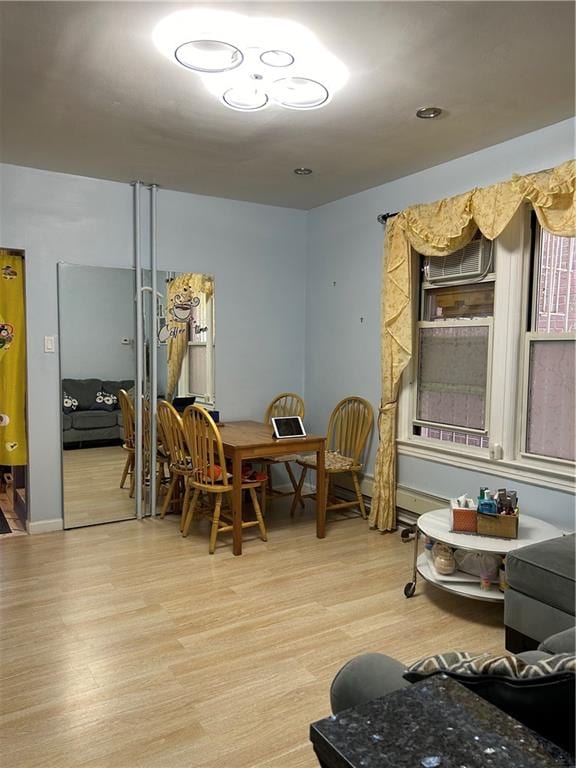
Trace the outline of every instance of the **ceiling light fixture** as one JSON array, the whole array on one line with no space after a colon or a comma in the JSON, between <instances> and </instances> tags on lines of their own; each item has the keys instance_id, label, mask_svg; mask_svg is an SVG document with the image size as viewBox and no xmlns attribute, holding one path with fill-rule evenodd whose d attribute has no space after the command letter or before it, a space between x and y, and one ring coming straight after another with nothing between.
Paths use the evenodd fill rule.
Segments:
<instances>
[{"instance_id":1,"label":"ceiling light fixture","mask_svg":"<svg viewBox=\"0 0 576 768\"><path fill-rule=\"evenodd\" d=\"M418 118L425 119L433 119L439 117L442 113L442 109L437 107L425 107L417 110L416 115Z\"/></svg>"},{"instance_id":2,"label":"ceiling light fixture","mask_svg":"<svg viewBox=\"0 0 576 768\"><path fill-rule=\"evenodd\" d=\"M154 41L159 50L172 61L196 73L210 92L218 96L225 105L238 111L257 111L273 104L296 110L316 109L329 103L334 93L344 86L348 78L348 70L337 58L321 45L315 36L302 25L287 20L247 17L233 12L196 9L173 13L158 24L154 31Z\"/></svg>"},{"instance_id":3,"label":"ceiling light fixture","mask_svg":"<svg viewBox=\"0 0 576 768\"><path fill-rule=\"evenodd\" d=\"M196 40L184 43L175 49L174 55L179 64L194 71L208 73L218 73L232 70L241 65L244 57L241 51L231 44L215 40Z\"/></svg>"},{"instance_id":4,"label":"ceiling light fixture","mask_svg":"<svg viewBox=\"0 0 576 768\"><path fill-rule=\"evenodd\" d=\"M300 176L307 176L312 174L313 173L312 169L304 167L294 168L293 173Z\"/></svg>"}]
</instances>

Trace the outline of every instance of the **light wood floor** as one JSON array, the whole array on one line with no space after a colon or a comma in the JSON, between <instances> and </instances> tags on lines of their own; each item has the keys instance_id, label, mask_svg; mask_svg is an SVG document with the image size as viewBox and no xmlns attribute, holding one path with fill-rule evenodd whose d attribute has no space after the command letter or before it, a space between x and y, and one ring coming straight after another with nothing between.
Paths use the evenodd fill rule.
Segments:
<instances>
[{"instance_id":1,"label":"light wood floor","mask_svg":"<svg viewBox=\"0 0 576 768\"><path fill-rule=\"evenodd\" d=\"M86 525L127 519L135 517L135 501L129 498L129 478L127 478L124 489L120 489L119 485L127 455L120 445L89 448L63 450L64 516L66 529Z\"/></svg>"},{"instance_id":2,"label":"light wood floor","mask_svg":"<svg viewBox=\"0 0 576 768\"><path fill-rule=\"evenodd\" d=\"M357 653L379 650L409 662L425 654L454 648L499 651L503 649L502 608L457 597L420 584L415 597L407 600L401 591L411 572L412 544L401 544L399 535L370 532L360 518L329 524L326 540L316 540L311 507L291 522L287 510L288 499L280 499L269 513L269 541L264 543L247 530L243 556L234 558L224 537L213 556L208 556L208 529L205 520L194 525L188 540L179 536L177 517L134 521L0 541L1 694L0 699L0 755L14 768L318 768L308 741L308 724L329 714L328 685L339 667Z\"/></svg>"}]
</instances>

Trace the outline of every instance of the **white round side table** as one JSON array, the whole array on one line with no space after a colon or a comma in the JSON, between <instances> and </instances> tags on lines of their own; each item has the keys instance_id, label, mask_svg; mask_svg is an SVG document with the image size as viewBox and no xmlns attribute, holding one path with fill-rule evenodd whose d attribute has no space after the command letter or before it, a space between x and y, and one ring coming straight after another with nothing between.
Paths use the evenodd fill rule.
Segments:
<instances>
[{"instance_id":1,"label":"white round side table","mask_svg":"<svg viewBox=\"0 0 576 768\"><path fill-rule=\"evenodd\" d=\"M478 552L505 555L511 551L534 543L554 538L561 535L562 531L553 525L524 514L519 515L518 536L515 540L472 534L451 532L451 511L448 507L422 514L418 519L414 544L413 579L404 586L404 593L407 598L412 597L415 592L418 574L426 581L441 589L475 599L496 602L504 600L504 594L493 584L490 590L481 589L478 577L458 571L450 575L441 575L436 572L429 551L418 552L419 534L421 533L433 540L455 548Z\"/></svg>"}]
</instances>

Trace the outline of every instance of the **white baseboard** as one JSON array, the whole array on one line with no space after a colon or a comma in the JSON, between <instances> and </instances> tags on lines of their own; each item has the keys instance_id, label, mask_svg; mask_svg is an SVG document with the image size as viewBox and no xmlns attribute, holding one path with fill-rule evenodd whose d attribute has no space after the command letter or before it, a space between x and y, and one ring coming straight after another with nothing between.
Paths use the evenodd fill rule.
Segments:
<instances>
[{"instance_id":1,"label":"white baseboard","mask_svg":"<svg viewBox=\"0 0 576 768\"><path fill-rule=\"evenodd\" d=\"M419 515L443 507L449 506L449 500L444 498L440 497L417 490L411 489L397 484L396 499L396 504L398 508L411 512L418 516Z\"/></svg>"},{"instance_id":2,"label":"white baseboard","mask_svg":"<svg viewBox=\"0 0 576 768\"><path fill-rule=\"evenodd\" d=\"M420 514L436 509L449 506L449 500L444 498L406 487L401 485L397 485L396 500L398 524L406 526L414 524ZM361 481L361 489L367 508L370 508L373 492L373 475L365 474ZM340 491L345 497L354 498L352 481L347 475L338 476L337 484ZM310 493L315 490L314 485L305 482L303 492ZM287 484L277 486L282 490L291 490L291 486Z\"/></svg>"},{"instance_id":3,"label":"white baseboard","mask_svg":"<svg viewBox=\"0 0 576 768\"><path fill-rule=\"evenodd\" d=\"M27 532L34 535L63 530L63 521L62 517L57 519L35 521L27 521Z\"/></svg>"},{"instance_id":4,"label":"white baseboard","mask_svg":"<svg viewBox=\"0 0 576 768\"><path fill-rule=\"evenodd\" d=\"M373 495L373 475L369 474L366 474L361 477L360 485L362 494L367 502L370 503ZM334 480L336 487L350 493L352 499L355 495L353 483L350 475L344 474L342 475L337 475Z\"/></svg>"},{"instance_id":5,"label":"white baseboard","mask_svg":"<svg viewBox=\"0 0 576 768\"><path fill-rule=\"evenodd\" d=\"M397 517L400 525L410 525L414 524L419 515L432 510L448 506L450 500L398 485L396 495ZM373 475L367 474L362 477L361 484L361 489L367 507L370 507L373 491ZM351 480L346 475L338 478L339 490L344 492L350 499L354 497Z\"/></svg>"}]
</instances>

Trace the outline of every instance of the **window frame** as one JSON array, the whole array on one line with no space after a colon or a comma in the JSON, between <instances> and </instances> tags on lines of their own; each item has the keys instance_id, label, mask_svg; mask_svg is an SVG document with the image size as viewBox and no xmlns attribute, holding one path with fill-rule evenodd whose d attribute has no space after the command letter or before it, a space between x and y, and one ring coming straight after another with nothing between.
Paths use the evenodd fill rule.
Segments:
<instances>
[{"instance_id":1,"label":"window frame","mask_svg":"<svg viewBox=\"0 0 576 768\"><path fill-rule=\"evenodd\" d=\"M414 353L402 376L398 396L397 455L418 458L472 471L505 476L526 483L563 491L574 491L574 463L562 459L536 457L521 450L527 409L523 408L524 392L527 387L526 366L526 336L532 331L528 320L533 290L532 273L536 235L531 206L523 205L501 235L494 241L495 279L491 367L489 391L490 403L488 430L490 440L488 448L451 443L412 434L415 411L418 341L420 290L419 259L415 254L412 259L412 285L416 287L413 304Z\"/></svg>"},{"instance_id":2,"label":"window frame","mask_svg":"<svg viewBox=\"0 0 576 768\"><path fill-rule=\"evenodd\" d=\"M206 321L208 328L205 342L192 341L188 337L186 354L184 357L177 387L177 393L179 397L195 396L197 404L215 406L215 352L214 295L206 297L203 293L206 303ZM191 347L206 347L206 381L208 392L200 393L191 392L189 385L189 356Z\"/></svg>"},{"instance_id":3,"label":"window frame","mask_svg":"<svg viewBox=\"0 0 576 768\"><path fill-rule=\"evenodd\" d=\"M473 319L459 319L428 321L418 321L416 325L414 357L414 368L417 373L419 369L419 353L420 349L419 338L419 331L428 328L444 328L467 327L473 328L482 327L488 327L488 351L484 413L484 429L467 428L462 426L446 424L419 419L417 415L419 386L416 375L414 379L414 392L412 400L412 426L425 427L467 433L481 437L488 435L491 398L492 364L493 352L493 320L490 316ZM421 438L427 441L431 438Z\"/></svg>"},{"instance_id":4,"label":"window frame","mask_svg":"<svg viewBox=\"0 0 576 768\"><path fill-rule=\"evenodd\" d=\"M539 286L538 281L539 265L537 261L537 252L540 248L542 229L533 211L529 208L531 239L528 269L529 273L526 277L523 308L525 321L520 360L522 372L520 395L518 399L517 417L519 426L516 437L516 453L527 465L543 469L554 465L574 470L576 463L569 460L530 453L526 450L528 426L528 413L530 358L530 345L532 341L544 341L551 342L559 340L576 340L576 332L554 333L545 333L534 330L537 324Z\"/></svg>"},{"instance_id":5,"label":"window frame","mask_svg":"<svg viewBox=\"0 0 576 768\"><path fill-rule=\"evenodd\" d=\"M523 355L522 387L520 400L520 422L518 454L524 460L530 462L534 461L551 463L559 466L574 467L576 463L571 460L531 453L526 450L528 435L528 411L529 389L530 359L530 346L533 341L543 341L547 343L552 343L560 341L576 341L576 333L566 333L551 334L529 331L525 333Z\"/></svg>"}]
</instances>

